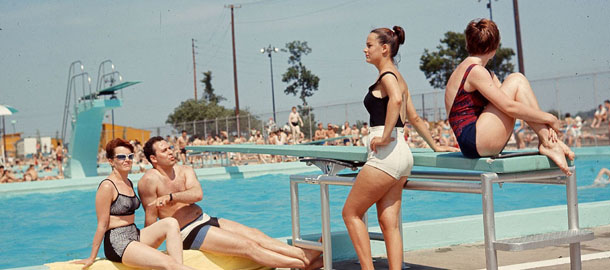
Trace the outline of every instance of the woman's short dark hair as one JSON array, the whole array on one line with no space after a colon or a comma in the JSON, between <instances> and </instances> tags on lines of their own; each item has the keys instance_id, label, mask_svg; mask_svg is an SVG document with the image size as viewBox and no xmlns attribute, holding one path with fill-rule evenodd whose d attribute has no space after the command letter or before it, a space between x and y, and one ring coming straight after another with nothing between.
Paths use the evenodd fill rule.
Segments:
<instances>
[{"instance_id":1,"label":"woman's short dark hair","mask_svg":"<svg viewBox=\"0 0 610 270\"><path fill-rule=\"evenodd\" d=\"M134 151L134 147L127 141L123 139L119 138L116 138L107 143L107 144L105 148L106 152L106 157L107 159L111 159L115 157L115 149L118 147L122 147L120 146L127 148L133 153Z\"/></svg>"},{"instance_id":2,"label":"woman's short dark hair","mask_svg":"<svg viewBox=\"0 0 610 270\"><path fill-rule=\"evenodd\" d=\"M470 55L481 55L489 53L495 50L499 47L500 39L500 34L496 24L492 21L484 18L470 21L467 26L464 32L466 41L466 49Z\"/></svg>"},{"instance_id":3,"label":"woman's short dark hair","mask_svg":"<svg viewBox=\"0 0 610 270\"><path fill-rule=\"evenodd\" d=\"M394 57L397 55L399 46L404 44L405 38L405 33L402 27L398 26L394 26L392 31L388 28L377 28L371 31L371 33L376 33L380 44L388 44L390 47L391 57L394 61Z\"/></svg>"},{"instance_id":4,"label":"woman's short dark hair","mask_svg":"<svg viewBox=\"0 0 610 270\"><path fill-rule=\"evenodd\" d=\"M154 151L153 145L157 142L162 141L165 139L164 138L160 136L156 136L151 138L144 144L143 151L145 156L148 161L152 164L152 161L150 160L150 156L155 154L155 149Z\"/></svg>"}]
</instances>

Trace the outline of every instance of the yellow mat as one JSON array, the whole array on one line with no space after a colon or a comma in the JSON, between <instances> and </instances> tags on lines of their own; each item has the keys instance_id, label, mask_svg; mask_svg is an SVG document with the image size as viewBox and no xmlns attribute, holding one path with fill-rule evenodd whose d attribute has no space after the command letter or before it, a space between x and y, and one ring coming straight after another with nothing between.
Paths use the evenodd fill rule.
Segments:
<instances>
[{"instance_id":1,"label":"yellow mat","mask_svg":"<svg viewBox=\"0 0 610 270\"><path fill-rule=\"evenodd\" d=\"M232 256L211 253L193 250L185 250L183 256L184 264L196 269L207 270L261 270L274 269L268 267L262 266L250 260L244 258ZM91 270L131 270L136 268L128 267L122 264L103 259L98 259L88 268ZM83 265L75 264L68 262L56 262L54 263L45 264L51 270L81 270Z\"/></svg>"}]
</instances>

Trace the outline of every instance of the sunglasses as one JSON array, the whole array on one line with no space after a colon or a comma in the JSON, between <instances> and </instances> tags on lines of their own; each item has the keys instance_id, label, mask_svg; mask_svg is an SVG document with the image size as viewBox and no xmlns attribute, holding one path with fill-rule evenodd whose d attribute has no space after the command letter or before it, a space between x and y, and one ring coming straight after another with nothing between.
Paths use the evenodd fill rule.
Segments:
<instances>
[{"instance_id":1,"label":"sunglasses","mask_svg":"<svg viewBox=\"0 0 610 270\"><path fill-rule=\"evenodd\" d=\"M132 153L127 155L125 154L119 154L115 155L115 157L117 160L124 161L127 159L132 160L134 159L134 154Z\"/></svg>"}]
</instances>

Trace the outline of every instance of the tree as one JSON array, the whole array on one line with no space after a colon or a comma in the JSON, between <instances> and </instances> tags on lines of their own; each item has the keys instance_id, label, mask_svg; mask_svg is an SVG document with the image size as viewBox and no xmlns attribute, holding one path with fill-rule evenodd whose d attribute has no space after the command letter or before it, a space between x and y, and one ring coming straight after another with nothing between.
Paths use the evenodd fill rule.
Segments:
<instances>
[{"instance_id":1,"label":"tree","mask_svg":"<svg viewBox=\"0 0 610 270\"><path fill-rule=\"evenodd\" d=\"M441 44L436 47L438 51L430 51L426 48L420 59L420 70L423 71L431 86L435 88L444 89L451 74L458 64L465 59L468 55L466 48L465 34L449 31L445 33L444 38L440 40ZM506 76L513 72L515 66L510 62L515 53L511 48L502 48L500 44L496 52L494 59L488 62L486 68L493 70L498 78L503 81Z\"/></svg>"},{"instance_id":2,"label":"tree","mask_svg":"<svg viewBox=\"0 0 610 270\"><path fill-rule=\"evenodd\" d=\"M306 41L293 41L286 44L286 48L282 51L288 51L290 55L288 62L290 66L282 76L282 81L289 84L284 91L285 94L291 94L295 96L299 93L299 97L302 101L304 106L307 106L306 98L312 96L318 89L319 81L319 77L314 74L303 65L301 61L302 56L309 54L313 50L308 46Z\"/></svg>"},{"instance_id":3,"label":"tree","mask_svg":"<svg viewBox=\"0 0 610 270\"><path fill-rule=\"evenodd\" d=\"M200 81L203 85L204 86L203 95L203 99L204 99L211 103L217 104L222 101L227 99L220 95L216 95L214 92L214 89L211 82L212 78L212 72L210 71L206 71L208 72L203 72L204 78Z\"/></svg>"}]
</instances>

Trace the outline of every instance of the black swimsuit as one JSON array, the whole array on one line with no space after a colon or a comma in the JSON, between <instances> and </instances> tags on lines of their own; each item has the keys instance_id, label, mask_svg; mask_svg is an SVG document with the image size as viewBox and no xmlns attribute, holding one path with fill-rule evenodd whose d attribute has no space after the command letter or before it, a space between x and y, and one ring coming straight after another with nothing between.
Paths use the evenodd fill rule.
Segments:
<instances>
[{"instance_id":1,"label":"black swimsuit","mask_svg":"<svg viewBox=\"0 0 610 270\"><path fill-rule=\"evenodd\" d=\"M123 253L128 245L133 241L140 241L140 232L134 223L127 225L110 229L105 232L104 239L104 252L107 259L116 262L122 262ZM123 195L119 192L115 184L110 179L104 179L102 182L107 180L111 182L117 191L118 195L111 204L110 209L110 215L117 216L125 216L134 215L136 209L138 209L140 205L140 201L133 188L133 184L129 179L134 196Z\"/></svg>"},{"instance_id":2,"label":"black swimsuit","mask_svg":"<svg viewBox=\"0 0 610 270\"><path fill-rule=\"evenodd\" d=\"M371 127L380 126L384 126L386 117L388 103L389 101L389 96L382 98L375 97L372 92L386 74L390 74L397 78L397 76L392 71L388 71L381 74L378 79L374 84L369 87L369 90L364 99L364 105L370 116L369 122ZM395 127L403 127L403 123L399 115Z\"/></svg>"}]
</instances>

